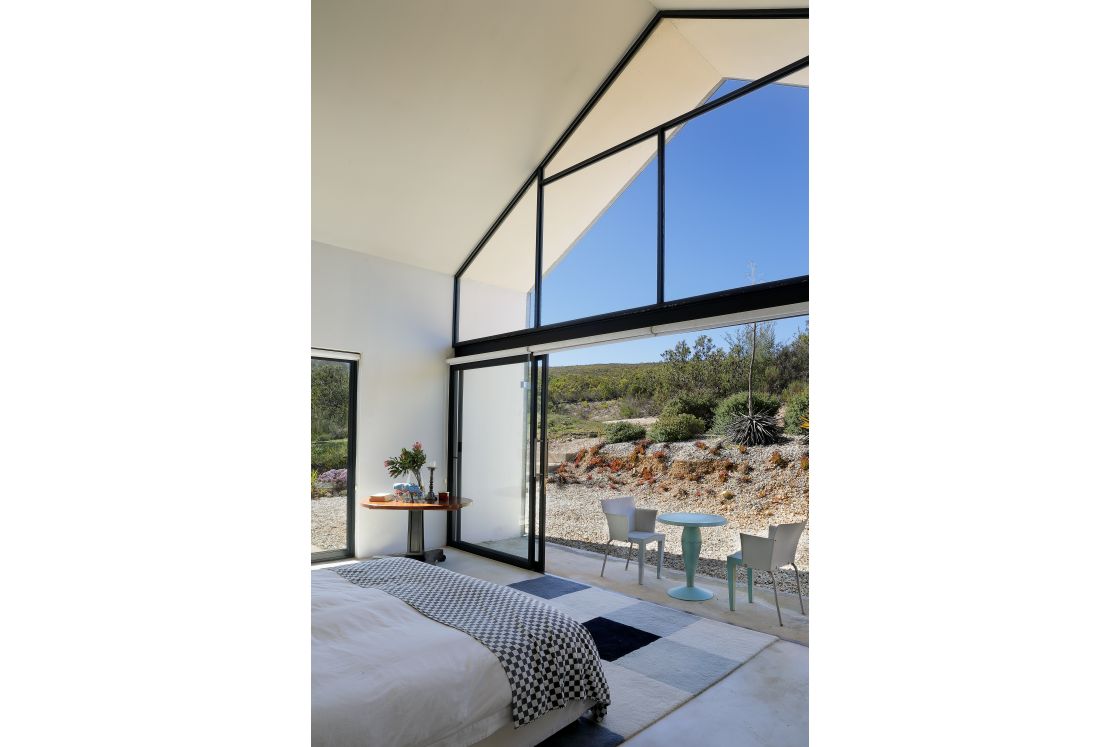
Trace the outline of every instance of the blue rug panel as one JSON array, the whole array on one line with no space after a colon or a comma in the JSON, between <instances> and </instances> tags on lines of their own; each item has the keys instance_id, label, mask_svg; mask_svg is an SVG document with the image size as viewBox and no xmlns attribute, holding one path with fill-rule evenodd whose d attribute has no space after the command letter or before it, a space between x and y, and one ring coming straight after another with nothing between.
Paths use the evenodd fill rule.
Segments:
<instances>
[{"instance_id":1,"label":"blue rug panel","mask_svg":"<svg viewBox=\"0 0 1120 747\"><path fill-rule=\"evenodd\" d=\"M568 579L547 575L537 578L509 584L510 587L526 593L532 594L545 599L551 599L588 588L588 586Z\"/></svg>"},{"instance_id":2,"label":"blue rug panel","mask_svg":"<svg viewBox=\"0 0 1120 747\"><path fill-rule=\"evenodd\" d=\"M597 617L582 624L589 630L599 650L600 658L606 661L613 661L627 655L656 641L660 640L660 636L602 617Z\"/></svg>"}]
</instances>

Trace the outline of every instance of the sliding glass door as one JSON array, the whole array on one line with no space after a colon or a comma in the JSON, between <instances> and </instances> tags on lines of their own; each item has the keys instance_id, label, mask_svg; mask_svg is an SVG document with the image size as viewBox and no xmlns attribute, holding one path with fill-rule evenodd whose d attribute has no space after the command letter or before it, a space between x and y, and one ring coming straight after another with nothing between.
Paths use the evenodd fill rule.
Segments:
<instances>
[{"instance_id":1,"label":"sliding glass door","mask_svg":"<svg viewBox=\"0 0 1120 747\"><path fill-rule=\"evenodd\" d=\"M449 525L449 545L528 568L544 570L544 488L545 460L541 403L546 400L547 356L524 356L454 366L451 370L449 459L450 493L473 500L473 504L454 514Z\"/></svg>"},{"instance_id":2,"label":"sliding glass door","mask_svg":"<svg viewBox=\"0 0 1120 747\"><path fill-rule=\"evenodd\" d=\"M357 374L357 361L312 356L311 362L311 562L352 557L354 553L354 480Z\"/></svg>"}]
</instances>

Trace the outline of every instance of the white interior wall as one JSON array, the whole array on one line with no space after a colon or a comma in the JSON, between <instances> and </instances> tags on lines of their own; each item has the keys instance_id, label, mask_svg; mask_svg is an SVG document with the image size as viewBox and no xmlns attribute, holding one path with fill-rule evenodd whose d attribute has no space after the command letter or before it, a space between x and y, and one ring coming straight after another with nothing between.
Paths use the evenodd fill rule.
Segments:
<instances>
[{"instance_id":1,"label":"white interior wall","mask_svg":"<svg viewBox=\"0 0 1120 747\"><path fill-rule=\"evenodd\" d=\"M525 329L528 311L528 292L477 281L464 276L460 280L460 309L459 336L462 341ZM533 284L530 278L529 287Z\"/></svg>"},{"instance_id":2,"label":"white interior wall","mask_svg":"<svg viewBox=\"0 0 1120 747\"><path fill-rule=\"evenodd\" d=\"M372 494L386 492L395 480L388 475L382 462L416 440L422 441L429 459L437 462L436 491L445 486L448 370L445 361L450 350L452 283L451 276L312 241L311 252L311 347L359 352L356 471L356 497L359 501ZM355 550L359 558L379 553L404 552L407 548L407 512L356 509ZM446 520L442 513L434 512L424 520L427 546L436 547L445 544Z\"/></svg>"}]
</instances>

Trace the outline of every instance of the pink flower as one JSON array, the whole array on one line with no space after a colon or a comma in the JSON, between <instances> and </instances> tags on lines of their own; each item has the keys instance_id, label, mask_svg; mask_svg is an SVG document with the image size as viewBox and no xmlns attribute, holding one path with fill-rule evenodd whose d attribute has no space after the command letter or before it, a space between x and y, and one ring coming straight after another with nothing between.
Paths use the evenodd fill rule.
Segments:
<instances>
[{"instance_id":1,"label":"pink flower","mask_svg":"<svg viewBox=\"0 0 1120 747\"><path fill-rule=\"evenodd\" d=\"M418 441L413 444L413 449L417 450L421 450L422 446L421 442Z\"/></svg>"},{"instance_id":2,"label":"pink flower","mask_svg":"<svg viewBox=\"0 0 1120 747\"><path fill-rule=\"evenodd\" d=\"M385 468L390 466L390 460L385 460L384 463Z\"/></svg>"}]
</instances>

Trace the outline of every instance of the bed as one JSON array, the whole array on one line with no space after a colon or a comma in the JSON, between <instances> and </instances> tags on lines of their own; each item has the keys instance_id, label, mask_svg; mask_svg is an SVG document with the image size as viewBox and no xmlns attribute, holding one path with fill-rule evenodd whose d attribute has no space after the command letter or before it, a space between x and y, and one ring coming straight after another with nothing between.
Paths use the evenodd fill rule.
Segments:
<instances>
[{"instance_id":1,"label":"bed","mask_svg":"<svg viewBox=\"0 0 1120 747\"><path fill-rule=\"evenodd\" d=\"M324 747L359 745L366 747L525 747L536 744L589 710L600 718L610 700L595 644L586 629L554 608L517 591L405 558L386 558L312 571L312 744Z\"/></svg>"}]
</instances>

